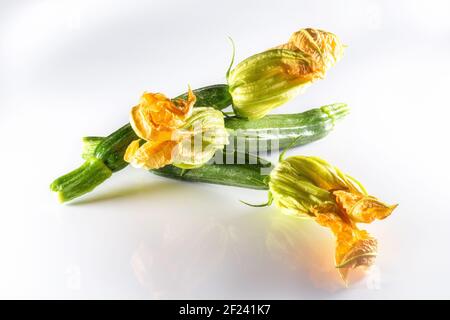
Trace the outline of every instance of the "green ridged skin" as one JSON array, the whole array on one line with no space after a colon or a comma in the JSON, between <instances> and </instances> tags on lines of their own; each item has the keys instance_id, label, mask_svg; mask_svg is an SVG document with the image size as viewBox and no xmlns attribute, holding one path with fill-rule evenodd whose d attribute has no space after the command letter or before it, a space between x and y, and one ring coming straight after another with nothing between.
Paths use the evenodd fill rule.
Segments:
<instances>
[{"instance_id":1,"label":"green ridged skin","mask_svg":"<svg viewBox=\"0 0 450 320\"><path fill-rule=\"evenodd\" d=\"M265 145L267 151L277 151L289 147L293 147L307 144L322 138L332 131L336 123L349 113L349 109L345 103L335 103L296 114L270 115L258 120L247 120L236 117L225 118L225 125L230 135L229 139L234 141L225 147L228 154L244 154L249 152L256 153L263 150L250 150L255 146ZM189 181L195 181L246 187L254 189L265 188L261 181L265 178L258 173L261 168L253 164L260 164L261 159L255 162L255 156L250 163L248 154L246 165L230 161L229 156L227 165L215 164L185 171L171 165L151 172L159 175ZM123 159L124 149L116 155L117 163L121 163L123 168L128 165ZM88 136L83 139L87 143L98 143L98 137L92 137L92 142ZM242 144L242 153L236 152L237 143L238 139Z\"/></svg>"},{"instance_id":2,"label":"green ridged skin","mask_svg":"<svg viewBox=\"0 0 450 320\"><path fill-rule=\"evenodd\" d=\"M123 160L123 156L127 148L130 143L138 138L134 132L130 124L127 124L122 127L108 136L101 142L97 146L94 151L94 156L99 159L103 160L106 165L114 172L118 171L122 169L127 166L127 163Z\"/></svg>"},{"instance_id":3,"label":"green ridged skin","mask_svg":"<svg viewBox=\"0 0 450 320\"><path fill-rule=\"evenodd\" d=\"M278 151L288 147L294 147L304 145L320 139L324 137L334 129L336 123L343 118L349 113L349 109L347 105L343 103L335 103L306 111L302 113L277 115L269 115L261 119L253 120L248 120L237 117L231 117L225 118L225 126L229 134L230 144L226 146L226 152L232 152L237 151L245 153L260 153L266 151ZM108 165L113 172L119 171L128 165L123 159L126 147L114 152L108 152L109 157L114 159L114 166ZM92 137L92 141L88 136L83 139L87 144L99 143L99 137ZM121 138L120 131L117 131L109 141L117 136L117 140ZM242 144L238 148L238 142Z\"/></svg>"},{"instance_id":4,"label":"green ridged skin","mask_svg":"<svg viewBox=\"0 0 450 320\"><path fill-rule=\"evenodd\" d=\"M266 145L266 151L276 150L306 144L324 137L334 128L335 122L348 114L348 107L344 104L340 103L325 106L298 114L284 115L270 115L258 120L248 120L236 117L225 118L225 126L230 136L230 144L225 151L229 154L237 151L244 153L251 151L254 145ZM123 158L126 149L131 142L138 138L129 124L127 124L105 138L99 137L84 137L82 157L87 161L83 166L55 180L51 186L52 190L59 193L59 197L62 202L71 200L91 191L115 172L125 168L128 164ZM212 165L212 167L192 169L181 174L184 170L170 166L155 171L154 173L180 179L238 186L249 188L267 188L263 183L263 177L258 173L261 168L254 165L226 164L228 165ZM217 85L199 89L194 91L197 97L196 107L202 107L209 104L220 110L228 106L230 102L227 85ZM236 141L244 139L242 147L236 148ZM91 174L92 179L88 180Z\"/></svg>"},{"instance_id":5,"label":"green ridged skin","mask_svg":"<svg viewBox=\"0 0 450 320\"><path fill-rule=\"evenodd\" d=\"M93 156L96 148L104 139L104 137L92 136L88 137L83 137L82 142L83 143L82 148L82 158L86 160Z\"/></svg>"},{"instance_id":6,"label":"green ridged skin","mask_svg":"<svg viewBox=\"0 0 450 320\"><path fill-rule=\"evenodd\" d=\"M49 186L51 190L58 193L58 197L61 202L69 201L74 199L93 190L97 186L110 177L113 172L116 172L126 167L129 164L123 160L123 156L129 144L134 140L138 138L134 132L130 124L126 124L105 138L97 137L89 137L83 138L83 148L82 157L87 160L82 166L65 175L58 178ZM195 107L211 106L221 110L227 107L231 104L231 98L229 94L227 85L215 85L193 90L197 98ZM182 97L187 94L183 94L175 99Z\"/></svg>"},{"instance_id":7,"label":"green ridged skin","mask_svg":"<svg viewBox=\"0 0 450 320\"><path fill-rule=\"evenodd\" d=\"M237 153L233 153L228 155L220 153L216 156L223 159L222 164L207 164L195 169L183 170L174 166L170 165L160 169L154 170L149 170L154 174L168 178L182 180L192 182L198 182L216 184L262 190L268 190L267 178L272 168L271 163L261 158L247 154ZM242 164L238 164L238 160L241 160ZM232 164L226 164L228 160Z\"/></svg>"},{"instance_id":8,"label":"green ridged skin","mask_svg":"<svg viewBox=\"0 0 450 320\"><path fill-rule=\"evenodd\" d=\"M59 201L64 202L69 201L89 192L102 183L112 175L112 171L106 166L102 160L94 158L87 159L83 165L69 173L60 177L53 182L50 187L52 191L57 192Z\"/></svg>"},{"instance_id":9,"label":"green ridged skin","mask_svg":"<svg viewBox=\"0 0 450 320\"><path fill-rule=\"evenodd\" d=\"M336 122L344 117L349 113L349 109L347 105L343 103L336 103L306 111L302 113L277 115L268 115L263 118L255 120L243 120L242 118L232 117L225 119L225 125L230 135L232 146L236 146L239 140L245 144L245 148L237 150L253 153L255 153L254 146L263 145L267 146L267 151L280 150L289 146L293 147L307 144L320 139L324 137L334 129Z\"/></svg>"},{"instance_id":10,"label":"green ridged skin","mask_svg":"<svg viewBox=\"0 0 450 320\"><path fill-rule=\"evenodd\" d=\"M224 84L220 84L216 85L213 85L194 90L193 91L196 97L195 107L211 107L217 110L222 110L226 108L232 104L232 98L230 94L228 89L228 85ZM180 99L187 100L187 93L185 93L175 98L176 99Z\"/></svg>"}]
</instances>

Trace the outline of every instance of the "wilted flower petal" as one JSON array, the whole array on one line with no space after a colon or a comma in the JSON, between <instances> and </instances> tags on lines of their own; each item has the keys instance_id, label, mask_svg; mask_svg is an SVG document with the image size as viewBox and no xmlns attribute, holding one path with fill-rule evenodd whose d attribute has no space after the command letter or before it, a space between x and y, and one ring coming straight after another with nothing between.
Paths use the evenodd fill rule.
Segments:
<instances>
[{"instance_id":1,"label":"wilted flower petal","mask_svg":"<svg viewBox=\"0 0 450 320\"><path fill-rule=\"evenodd\" d=\"M330 228L336 239L336 246L335 261L340 273L345 280L350 269L360 266L371 266L377 254L377 241L365 231L357 228L356 223L369 223L377 219L383 219L390 215L397 205L390 206L385 204L374 197L368 195L364 188L357 180L343 173L337 168L317 157L294 156L281 161L271 172L269 186L274 202L287 213L311 218L321 225Z\"/></svg>"},{"instance_id":2,"label":"wilted flower petal","mask_svg":"<svg viewBox=\"0 0 450 320\"><path fill-rule=\"evenodd\" d=\"M335 263L344 281L346 281L349 270L350 270L359 266L370 267L373 263L377 254L377 243L376 239L372 237L364 230L360 230L351 223L347 223L334 213L327 214L320 214L315 218L316 222L325 227L328 227L333 233L336 239L335 256Z\"/></svg>"},{"instance_id":3,"label":"wilted flower petal","mask_svg":"<svg viewBox=\"0 0 450 320\"><path fill-rule=\"evenodd\" d=\"M317 75L323 77L328 69L333 66L342 58L343 54L344 48L339 38L335 34L322 30L310 28L306 28L298 31L293 34L292 35L287 43L280 46L277 48L308 53L312 58L316 65L315 68Z\"/></svg>"},{"instance_id":4,"label":"wilted flower petal","mask_svg":"<svg viewBox=\"0 0 450 320\"><path fill-rule=\"evenodd\" d=\"M142 97L139 105L132 108L130 115L130 122L136 134L142 139L147 141L141 147L139 140L133 141L126 150L124 160L136 167L148 169L156 169L171 164L184 168L190 168L202 165L211 159L217 149L222 149L228 142L228 134L224 125L223 114L215 109L207 107L193 109L196 99L190 88L186 100L178 99L173 101L159 93L145 93Z\"/></svg>"},{"instance_id":5,"label":"wilted flower petal","mask_svg":"<svg viewBox=\"0 0 450 320\"><path fill-rule=\"evenodd\" d=\"M174 165L183 168L193 168L203 165L211 159L217 150L222 150L224 145L228 144L228 133L225 127L223 116L221 112L212 108L195 108L191 115L183 126L177 133L180 138L176 157L173 162Z\"/></svg>"},{"instance_id":6,"label":"wilted flower petal","mask_svg":"<svg viewBox=\"0 0 450 320\"><path fill-rule=\"evenodd\" d=\"M360 194L356 194L343 190L338 190L331 193L336 197L336 202L342 212L349 216L352 221L363 223L370 223L377 219L381 220L389 216L398 205L389 205L385 204L374 197Z\"/></svg>"},{"instance_id":7,"label":"wilted flower petal","mask_svg":"<svg viewBox=\"0 0 450 320\"><path fill-rule=\"evenodd\" d=\"M232 97L234 110L240 116L252 119L261 118L271 110L287 102L300 93L316 80L324 77L328 69L336 63L343 55L343 46L337 36L328 32L316 29L302 29L292 35L288 43L252 56L239 63L228 75L229 91Z\"/></svg>"},{"instance_id":8,"label":"wilted flower petal","mask_svg":"<svg viewBox=\"0 0 450 320\"><path fill-rule=\"evenodd\" d=\"M187 100L178 100L172 101L164 95L160 93L144 93L141 98L140 103L136 106L132 108L130 115L130 122L136 134L141 138L147 140L160 140L161 138L156 137L153 135L163 132L170 136L173 130L183 125L186 118L190 116L191 112L196 100L195 96L190 88L189 90Z\"/></svg>"},{"instance_id":9,"label":"wilted flower petal","mask_svg":"<svg viewBox=\"0 0 450 320\"><path fill-rule=\"evenodd\" d=\"M174 155L176 152L177 142L169 140L161 142L145 142L141 147L136 148L136 140L130 144L126 151L124 159L128 162L135 167L139 168L154 169L160 168L171 163Z\"/></svg>"}]
</instances>

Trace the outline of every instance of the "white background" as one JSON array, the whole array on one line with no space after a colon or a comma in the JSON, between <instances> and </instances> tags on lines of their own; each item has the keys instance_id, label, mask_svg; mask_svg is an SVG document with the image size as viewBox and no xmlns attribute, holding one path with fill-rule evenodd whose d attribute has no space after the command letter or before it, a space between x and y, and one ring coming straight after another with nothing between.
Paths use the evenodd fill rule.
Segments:
<instances>
[{"instance_id":1,"label":"white background","mask_svg":"<svg viewBox=\"0 0 450 320\"><path fill-rule=\"evenodd\" d=\"M450 298L450 249L449 101L450 81L450 5L447 1L251 1L10 1L0 0L0 298L310 298L342 299L379 298ZM84 135L105 135L127 121L129 108L136 103L143 91L161 91L172 97L186 90L188 84L194 87L223 82L231 51L226 36L232 36L236 44L238 60L286 41L291 33L303 27L320 27L338 34L348 46L343 60L330 71L326 80L318 82L293 101L275 112L298 112L332 102L347 102L353 111L327 138L288 153L320 156L361 180L370 193L390 203L400 204L391 217L367 227L381 243L376 265L364 279L355 279L349 289L343 286L333 266L333 237L327 230L314 224L283 215L274 208L253 208L242 205L238 199L262 203L266 198L265 192L202 184L192 184L163 179L130 167L118 173L88 196L68 205L60 205L48 187L54 178L80 165L80 138Z\"/></svg>"}]
</instances>

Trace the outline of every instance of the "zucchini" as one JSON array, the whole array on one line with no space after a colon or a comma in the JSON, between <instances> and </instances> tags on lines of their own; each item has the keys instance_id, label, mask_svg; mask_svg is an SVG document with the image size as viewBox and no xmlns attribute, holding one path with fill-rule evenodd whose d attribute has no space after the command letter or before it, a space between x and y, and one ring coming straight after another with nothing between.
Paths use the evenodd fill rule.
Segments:
<instances>
[{"instance_id":1,"label":"zucchini","mask_svg":"<svg viewBox=\"0 0 450 320\"><path fill-rule=\"evenodd\" d=\"M256 120L247 120L236 117L225 118L225 124L230 135L230 143L227 147L225 153L217 153L214 159L222 158L222 164L208 164L199 168L184 170L170 165L160 169L150 171L156 175L188 181L220 184L255 189L268 189L265 181L264 168L270 171L271 163L249 154L252 144L260 147L257 151L261 152L261 146L266 146L268 151L282 149L306 144L324 137L333 129L336 122L348 114L348 108L346 104L336 103L297 114L269 115L264 118ZM86 137L82 140L91 147L95 145L101 142L100 137ZM123 162L123 167L127 165L123 158L124 150L115 154L117 161ZM244 145L244 153L237 151L236 147L239 140ZM85 152L83 156L90 156Z\"/></svg>"},{"instance_id":2,"label":"zucchini","mask_svg":"<svg viewBox=\"0 0 450 320\"><path fill-rule=\"evenodd\" d=\"M98 144L102 142L104 139L104 137L92 136L88 137L83 137L82 142L83 142L82 149L82 159L87 160L91 157L92 157Z\"/></svg>"},{"instance_id":3,"label":"zucchini","mask_svg":"<svg viewBox=\"0 0 450 320\"><path fill-rule=\"evenodd\" d=\"M306 111L306 112L294 114L268 115L263 118L254 120L244 120L238 117L230 117L225 120L225 125L230 135L230 143L227 147L227 151L235 149L238 145L238 151L243 151L252 153L268 151L285 149L287 147L293 147L307 144L320 139L324 137L333 130L336 122L344 117L349 113L349 109L347 105L343 103L335 103Z\"/></svg>"},{"instance_id":4,"label":"zucchini","mask_svg":"<svg viewBox=\"0 0 450 320\"><path fill-rule=\"evenodd\" d=\"M246 153L235 152L227 153L217 151L214 157L206 164L199 168L183 169L171 165L149 171L159 176L193 182L200 182L225 185L255 189L262 189L266 190L268 186L265 180L272 168L272 164L268 161L256 156ZM83 142L91 147L96 145L101 141L102 137L83 137ZM85 146L83 156L88 158L92 156Z\"/></svg>"},{"instance_id":5,"label":"zucchini","mask_svg":"<svg viewBox=\"0 0 450 320\"><path fill-rule=\"evenodd\" d=\"M196 100L195 107L211 107L217 110L222 110L226 108L232 104L232 98L228 90L228 85L224 84L220 84L216 85L213 85L200 88L193 91L196 96ZM186 100L188 95L189 94L185 93L175 98L176 99L182 99Z\"/></svg>"},{"instance_id":6,"label":"zucchini","mask_svg":"<svg viewBox=\"0 0 450 320\"><path fill-rule=\"evenodd\" d=\"M84 164L78 168L54 180L50 186L51 190L58 193L59 200L63 202L71 200L91 191L97 186L110 177L112 173L121 170L129 164L123 160L123 156L129 144L137 138L130 124L126 124L105 138L97 137L88 137L83 139L84 144L82 157L86 160ZM195 107L200 107L209 106L221 110L231 105L232 99L228 91L228 86L223 84L200 88L193 91L197 98ZM174 99L182 98L187 94L183 94Z\"/></svg>"},{"instance_id":7,"label":"zucchini","mask_svg":"<svg viewBox=\"0 0 450 320\"><path fill-rule=\"evenodd\" d=\"M253 153L283 149L289 146L299 146L320 139L329 133L334 127L335 122L343 117L349 112L345 104L339 103L325 106L298 114L270 115L258 120L248 120L237 117L227 117L224 122L230 134L230 142L225 151L228 155L237 151L241 154L249 152ZM137 138L130 124L126 124L105 138L97 137L84 137L83 158L87 161L81 167L55 180L51 185L52 190L59 193L61 201L67 201L86 193L90 191L105 180L113 173L125 168L128 164L123 158L126 149L131 142ZM251 187L253 181L258 188L263 188L261 177L256 179L255 168L238 165L229 164L222 166L213 165L204 170L200 168L191 170L183 174L181 170L170 167L157 170L156 174L171 176L186 180L219 183L238 186ZM217 109L222 110L231 104L231 98L229 94L227 85L217 85L193 90L197 98L195 107L211 106ZM243 171L247 170L249 180L245 181L237 177L243 174L232 175L233 170ZM88 176L92 174L92 180L90 185ZM94 170L100 170L98 177ZM230 176L226 179L222 178L226 174Z\"/></svg>"},{"instance_id":8,"label":"zucchini","mask_svg":"<svg viewBox=\"0 0 450 320\"><path fill-rule=\"evenodd\" d=\"M118 171L122 169L128 165L123 159L126 149L130 143L138 138L134 132L130 124L127 124L122 127L111 134L102 140L97 146L94 151L94 155L93 156L104 161L104 162L113 172Z\"/></svg>"},{"instance_id":9,"label":"zucchini","mask_svg":"<svg viewBox=\"0 0 450 320\"><path fill-rule=\"evenodd\" d=\"M159 176L175 179L193 182L200 182L224 185L247 188L251 189L264 190L268 190L267 178L272 166L270 162L258 157L248 154L235 152L229 155L219 152L215 156L223 159L222 164L210 163L198 168L187 170L183 170L171 165L166 166L160 169L149 171ZM241 165L238 160L243 160Z\"/></svg>"},{"instance_id":10,"label":"zucchini","mask_svg":"<svg viewBox=\"0 0 450 320\"><path fill-rule=\"evenodd\" d=\"M93 190L94 188L102 183L112 175L112 171L106 166L102 160L91 157L81 166L71 172L56 179L50 186L52 191L57 192L59 201L64 202L69 201Z\"/></svg>"},{"instance_id":11,"label":"zucchini","mask_svg":"<svg viewBox=\"0 0 450 320\"><path fill-rule=\"evenodd\" d=\"M335 103L306 111L302 113L293 114L271 115L255 120L248 120L237 117L231 117L225 118L225 125L229 134L230 143L224 148L228 154L237 151L243 153L261 154L261 153L281 150L287 147L294 147L307 144L320 139L324 137L333 130L336 122L346 116L349 110L345 103ZM90 145L83 148L85 149L92 148L92 143L98 143L93 155L104 160L106 165L114 172L121 170L128 165L122 158L130 142L137 138L129 124L123 127L101 141L101 137L84 137L84 143Z\"/></svg>"}]
</instances>

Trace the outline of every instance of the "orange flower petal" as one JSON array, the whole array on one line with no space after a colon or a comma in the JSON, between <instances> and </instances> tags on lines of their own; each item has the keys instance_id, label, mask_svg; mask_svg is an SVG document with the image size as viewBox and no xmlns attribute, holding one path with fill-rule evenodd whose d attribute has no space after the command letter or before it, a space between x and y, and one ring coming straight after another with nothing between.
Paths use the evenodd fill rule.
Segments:
<instances>
[{"instance_id":1,"label":"orange flower petal","mask_svg":"<svg viewBox=\"0 0 450 320\"><path fill-rule=\"evenodd\" d=\"M354 225L346 223L339 217L333 214L320 214L315 220L321 225L330 228L335 236L336 240L335 259L336 265L344 281L346 281L350 270L360 266L368 267L372 265L377 254L377 243L376 239L372 237L366 231L357 229Z\"/></svg>"},{"instance_id":2,"label":"orange flower petal","mask_svg":"<svg viewBox=\"0 0 450 320\"><path fill-rule=\"evenodd\" d=\"M346 281L350 270L359 267L365 267L367 268L373 265L377 254L377 240L369 235L365 230L355 230L354 232L355 236L351 242L346 242L337 240L336 249L336 265L343 280Z\"/></svg>"},{"instance_id":3,"label":"orange flower petal","mask_svg":"<svg viewBox=\"0 0 450 320\"><path fill-rule=\"evenodd\" d=\"M133 159L136 152L139 148L140 143L140 139L136 139L138 140L135 140L128 146L124 156L124 160L129 163L132 162Z\"/></svg>"},{"instance_id":4,"label":"orange flower petal","mask_svg":"<svg viewBox=\"0 0 450 320\"><path fill-rule=\"evenodd\" d=\"M168 140L178 141L177 130L175 129L165 128L161 128L158 130L153 130L150 139L147 140L155 142L160 142Z\"/></svg>"},{"instance_id":5,"label":"orange flower petal","mask_svg":"<svg viewBox=\"0 0 450 320\"><path fill-rule=\"evenodd\" d=\"M398 205L394 205L390 206L385 204L374 197L360 194L357 194L342 190L341 190L331 192L335 196L336 202L341 212L347 215L353 222L370 223L377 219L381 220L389 216Z\"/></svg>"},{"instance_id":6,"label":"orange flower petal","mask_svg":"<svg viewBox=\"0 0 450 320\"><path fill-rule=\"evenodd\" d=\"M172 111L184 120L191 115L192 110L196 101L196 97L190 87L188 89L188 93L187 100L179 99L173 100L173 104L177 107Z\"/></svg>"},{"instance_id":7,"label":"orange flower petal","mask_svg":"<svg viewBox=\"0 0 450 320\"><path fill-rule=\"evenodd\" d=\"M142 113L142 109L141 105L137 105L131 109L130 116L130 123L136 135L142 139L148 140L151 135L152 131L152 126L147 122L145 117Z\"/></svg>"},{"instance_id":8,"label":"orange flower petal","mask_svg":"<svg viewBox=\"0 0 450 320\"><path fill-rule=\"evenodd\" d=\"M197 98L189 88L188 98L185 100L180 99L173 101L162 94L158 93L144 93L141 98L139 105L132 108L130 115L130 122L135 132L139 137L148 141L153 140L155 136L159 136L154 131L163 131L165 137L170 136L173 130L183 125L185 120L190 114Z\"/></svg>"},{"instance_id":9,"label":"orange flower petal","mask_svg":"<svg viewBox=\"0 0 450 320\"><path fill-rule=\"evenodd\" d=\"M178 146L183 136L178 134L185 124L187 118L191 115L193 107L196 101L193 91L189 88L187 99L178 99L174 101L159 93L144 93L141 98L139 105L132 108L130 115L130 122L133 129L138 136L148 142L139 147L139 140L133 141L127 149L124 159L136 167L142 167L148 169L154 169L162 167L173 162L174 158L178 151Z\"/></svg>"},{"instance_id":10,"label":"orange flower petal","mask_svg":"<svg viewBox=\"0 0 450 320\"><path fill-rule=\"evenodd\" d=\"M299 51L306 53L312 57L316 64L315 67L315 71L321 73L322 78L325 74L326 70L333 66L338 61L343 57L343 46L339 38L335 34L318 29L306 28L298 31L293 34L292 35L287 43L277 47L281 49L286 49L294 51Z\"/></svg>"},{"instance_id":11,"label":"orange flower petal","mask_svg":"<svg viewBox=\"0 0 450 320\"><path fill-rule=\"evenodd\" d=\"M176 107L171 100L162 94L158 93L145 93L141 98L139 106L140 111L139 116L150 126L157 130L161 128L175 128L179 126L183 123L176 111Z\"/></svg>"},{"instance_id":12,"label":"orange flower petal","mask_svg":"<svg viewBox=\"0 0 450 320\"><path fill-rule=\"evenodd\" d=\"M170 141L156 142L147 142L137 149L136 148L134 142L129 146L126 153L128 156L125 160L135 167L149 169L155 169L163 167L171 163L175 153L178 142L168 140ZM130 152L127 151L130 149Z\"/></svg>"}]
</instances>

